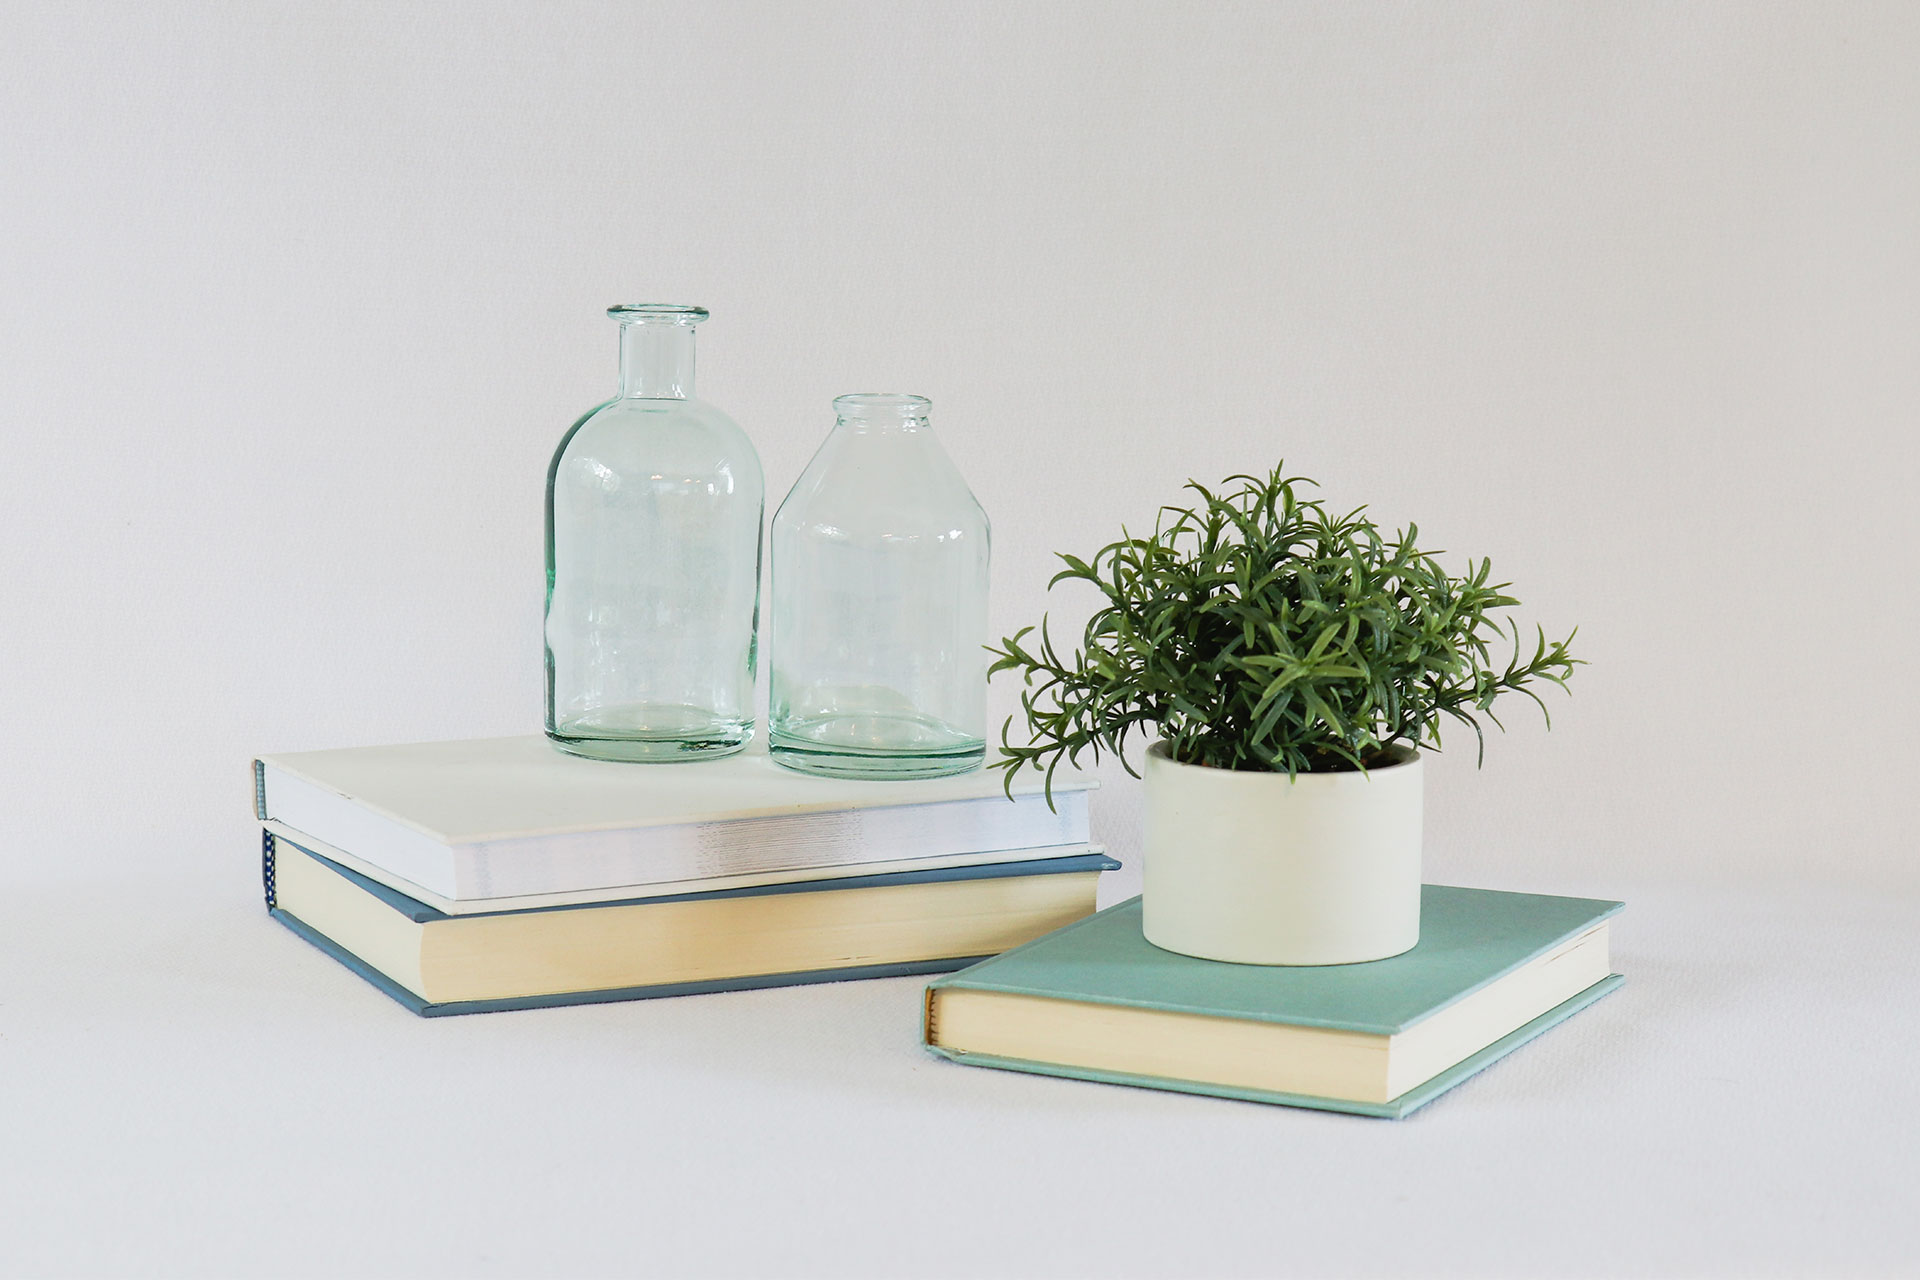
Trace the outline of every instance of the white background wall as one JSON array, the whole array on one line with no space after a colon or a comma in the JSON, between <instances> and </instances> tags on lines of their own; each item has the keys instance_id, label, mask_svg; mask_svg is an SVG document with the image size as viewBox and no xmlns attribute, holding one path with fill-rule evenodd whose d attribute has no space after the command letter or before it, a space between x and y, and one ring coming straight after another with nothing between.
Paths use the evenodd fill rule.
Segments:
<instances>
[{"instance_id":1,"label":"white background wall","mask_svg":"<svg viewBox=\"0 0 1920 1280\"><path fill-rule=\"evenodd\" d=\"M1038 617L1054 550L1089 552L1196 479L1287 463L1456 553L1487 554L1549 630L1579 624L1583 669L1549 736L1523 708L1480 772L1462 749L1430 767L1431 878L1602 896L1666 884L1702 903L1766 892L1790 937L1794 882L1914 886L1915 443L1920 373L1920 9L1910 4L8 5L0 11L0 878L14 904L134 901L162 888L257 913L246 763L254 753L537 730L543 469L565 425L614 387L613 301L701 302L700 387L756 439L777 499L830 425L829 398L852 389L916 390L995 523L994 625L1002 634ZM1098 801L1103 838L1136 864L1138 786L1115 773ZM213 991L223 970L212 951L172 989Z\"/></svg>"},{"instance_id":2,"label":"white background wall","mask_svg":"<svg viewBox=\"0 0 1920 1280\"><path fill-rule=\"evenodd\" d=\"M1549 737L1525 710L1479 772L1462 749L1432 770L1436 864L1545 887L1621 865L1712 879L1781 873L1912 876L1909 732L1916 718L1913 439L1920 386L1920 14L1911 5L14 6L0 44L4 236L0 238L0 538L6 574L0 858L11 877L218 864L240 875L251 854L243 768L252 753L537 729L543 467L563 428L614 380L614 300L705 303L699 386L754 436L777 499L830 425L829 398L849 389L915 389L995 522L995 627L1037 619L1054 550L1090 551L1196 479L1286 462L1391 524L1414 519L1439 547L1492 558L1538 622L1579 627L1586 668ZM1108 840L1131 842L1132 786L1110 789Z\"/></svg>"}]
</instances>

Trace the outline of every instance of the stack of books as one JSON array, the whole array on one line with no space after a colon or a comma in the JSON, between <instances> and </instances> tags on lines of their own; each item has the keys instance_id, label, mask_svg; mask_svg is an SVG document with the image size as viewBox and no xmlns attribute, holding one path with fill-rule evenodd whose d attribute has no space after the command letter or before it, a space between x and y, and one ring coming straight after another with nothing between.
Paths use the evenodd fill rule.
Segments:
<instances>
[{"instance_id":1,"label":"stack of books","mask_svg":"<svg viewBox=\"0 0 1920 1280\"><path fill-rule=\"evenodd\" d=\"M254 761L254 808L262 826L265 899L275 918L417 1013L429 1016L955 970L1060 929L1092 913L1099 874L1119 866L1089 841L1087 779L1055 778L1051 805L1037 778L1004 795L997 771L906 783L824 779L779 769L758 749L695 765L633 766L564 756L540 736L281 754Z\"/></svg>"},{"instance_id":2,"label":"stack of books","mask_svg":"<svg viewBox=\"0 0 1920 1280\"><path fill-rule=\"evenodd\" d=\"M863 978L930 974L921 1037L931 1052L963 1064L1396 1118L1407 1114L1621 985L1609 958L1615 902L1426 885L1419 945L1385 961L1316 967L1238 965L1180 956L1145 941L1137 898L1095 914L1098 876L1119 866L1089 841L1088 779L1019 782L1009 799L994 771L908 783L825 779L779 769L760 750L688 765L632 766L564 756L538 736L274 755L253 764L267 904L274 917L416 1013L433 1016Z\"/></svg>"}]
</instances>

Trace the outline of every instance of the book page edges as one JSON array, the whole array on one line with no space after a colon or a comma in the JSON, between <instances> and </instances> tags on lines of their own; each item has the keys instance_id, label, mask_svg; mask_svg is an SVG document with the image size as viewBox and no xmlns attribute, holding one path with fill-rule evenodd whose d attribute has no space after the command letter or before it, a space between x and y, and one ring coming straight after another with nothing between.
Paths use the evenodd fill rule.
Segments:
<instances>
[{"instance_id":1,"label":"book page edges","mask_svg":"<svg viewBox=\"0 0 1920 1280\"><path fill-rule=\"evenodd\" d=\"M429 927L422 945L423 992L439 1002L518 997L581 990L736 979L766 974L961 958L988 954L1062 927L1092 911L1099 871L1015 877L881 886L833 893L719 898L606 907L563 921L550 915L539 921L519 914L447 919Z\"/></svg>"},{"instance_id":2,"label":"book page edges","mask_svg":"<svg viewBox=\"0 0 1920 1280\"><path fill-rule=\"evenodd\" d=\"M865 863L845 863L832 866L619 886L562 893L462 899L449 898L275 820L264 821L263 829L275 838L339 864L346 869L438 913L450 917L587 906L709 892L723 892L765 886L799 884L1005 864L1037 863L1084 856L1106 857L1105 846L1097 844L1060 845Z\"/></svg>"},{"instance_id":3,"label":"book page edges","mask_svg":"<svg viewBox=\"0 0 1920 1280\"><path fill-rule=\"evenodd\" d=\"M969 1053L1100 1070L1155 1079L1177 1078L1267 1092L1332 1097L1385 1105L1608 976L1607 926L1601 924L1409 1032L1389 1036L1227 1015L1139 1008L1058 996L1040 998L951 983L935 993L925 1025L929 1039Z\"/></svg>"},{"instance_id":4,"label":"book page edges","mask_svg":"<svg viewBox=\"0 0 1920 1280\"><path fill-rule=\"evenodd\" d=\"M661 998L820 983L940 974L983 960L980 956L834 970L765 975L749 978L568 993L552 995L435 1003L426 1001L367 964L288 911L277 908L270 914L290 931L355 974L415 1015L430 1018Z\"/></svg>"},{"instance_id":5,"label":"book page edges","mask_svg":"<svg viewBox=\"0 0 1920 1280\"><path fill-rule=\"evenodd\" d=\"M1389 1099L1389 1037L1354 1032L988 991L950 985L937 992L931 1023L936 1040L967 1055L1042 1062L1145 1079L1187 1079L1236 1088L1384 1102Z\"/></svg>"},{"instance_id":6,"label":"book page edges","mask_svg":"<svg viewBox=\"0 0 1920 1280\"><path fill-rule=\"evenodd\" d=\"M1382 1104L1212 1084L1171 1078L1144 1076L960 1052L933 1043L926 1046L933 1055L962 1065L979 1066L1067 1079L1169 1091L1234 1100L1281 1105L1390 1119L1402 1119L1564 1020L1617 989L1625 981L1621 975L1613 974L1404 1094Z\"/></svg>"},{"instance_id":7,"label":"book page edges","mask_svg":"<svg viewBox=\"0 0 1920 1280\"><path fill-rule=\"evenodd\" d=\"M1610 971L1609 928L1606 919L1503 978L1443 1007L1443 1015L1426 1018L1390 1038L1388 1092L1391 1097L1411 1090L1496 1039L1608 976Z\"/></svg>"},{"instance_id":8,"label":"book page edges","mask_svg":"<svg viewBox=\"0 0 1920 1280\"><path fill-rule=\"evenodd\" d=\"M326 921L330 937L347 932L355 941L355 953L368 966L420 999L425 999L427 989L424 968L424 925L400 913L309 856L276 857L277 909L308 913L300 918L311 929Z\"/></svg>"},{"instance_id":9,"label":"book page edges","mask_svg":"<svg viewBox=\"0 0 1920 1280\"><path fill-rule=\"evenodd\" d=\"M1093 911L1099 868L1039 875L923 881L830 892L632 903L573 913L518 913L417 922L317 858L282 849L282 912L354 957L354 971L371 970L420 1001L494 1006L503 999L554 1002L557 998L667 987L688 992L713 982L764 985L762 978L940 962L927 973L947 971L1065 925Z\"/></svg>"}]
</instances>

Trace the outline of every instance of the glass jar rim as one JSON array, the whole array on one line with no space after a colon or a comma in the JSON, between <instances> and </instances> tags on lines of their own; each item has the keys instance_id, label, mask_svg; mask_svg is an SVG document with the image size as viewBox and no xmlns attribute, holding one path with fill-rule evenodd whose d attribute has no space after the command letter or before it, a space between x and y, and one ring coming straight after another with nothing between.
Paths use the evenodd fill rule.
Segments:
<instances>
[{"instance_id":1,"label":"glass jar rim","mask_svg":"<svg viewBox=\"0 0 1920 1280\"><path fill-rule=\"evenodd\" d=\"M832 403L838 415L843 418L876 418L880 417L925 418L930 414L931 400L924 396L902 393L853 393L836 397Z\"/></svg>"},{"instance_id":2,"label":"glass jar rim","mask_svg":"<svg viewBox=\"0 0 1920 1280\"><path fill-rule=\"evenodd\" d=\"M660 303L641 303L637 304L618 304L608 307L607 315L623 323L652 323L690 325L697 324L709 318L707 308L693 305Z\"/></svg>"}]
</instances>

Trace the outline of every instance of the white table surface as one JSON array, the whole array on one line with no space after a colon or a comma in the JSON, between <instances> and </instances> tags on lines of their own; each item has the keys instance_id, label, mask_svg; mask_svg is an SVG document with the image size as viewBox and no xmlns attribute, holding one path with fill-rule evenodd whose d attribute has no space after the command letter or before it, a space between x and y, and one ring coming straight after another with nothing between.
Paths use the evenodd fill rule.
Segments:
<instances>
[{"instance_id":1,"label":"white table surface","mask_svg":"<svg viewBox=\"0 0 1920 1280\"><path fill-rule=\"evenodd\" d=\"M1915 894L1787 883L1739 888L1622 882L1615 956L1628 986L1401 1123L961 1068L925 1055L916 1040L921 981L903 979L436 1020L418 1020L268 919L251 886L234 877L157 880L82 897L69 885L16 886L0 903L0 1272L11 1275L528 1275L1910 1274L1920 1266L1920 995ZM1132 888L1120 872L1106 900Z\"/></svg>"}]
</instances>

